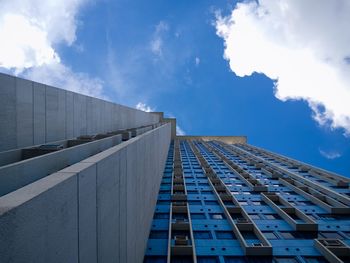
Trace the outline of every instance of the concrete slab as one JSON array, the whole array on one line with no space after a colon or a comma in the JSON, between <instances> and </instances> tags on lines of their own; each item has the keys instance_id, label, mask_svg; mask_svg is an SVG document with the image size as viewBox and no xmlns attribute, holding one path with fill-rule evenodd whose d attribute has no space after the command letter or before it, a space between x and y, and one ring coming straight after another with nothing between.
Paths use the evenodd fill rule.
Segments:
<instances>
[{"instance_id":1,"label":"concrete slab","mask_svg":"<svg viewBox=\"0 0 350 263\"><path fill-rule=\"evenodd\" d=\"M0 74L0 151L2 151L10 149L17 148L17 141L16 134L17 136L16 106L16 89L15 78L11 76Z\"/></svg>"},{"instance_id":2,"label":"concrete slab","mask_svg":"<svg viewBox=\"0 0 350 263\"><path fill-rule=\"evenodd\" d=\"M119 227L117 223L119 220L119 198L118 194L119 184L119 179L118 175L119 169L119 159L117 158L117 154L113 154L97 163L97 243L98 241L97 248L98 262L115 262L115 258L119 258L119 254L117 248L118 247Z\"/></svg>"},{"instance_id":3,"label":"concrete slab","mask_svg":"<svg viewBox=\"0 0 350 263\"><path fill-rule=\"evenodd\" d=\"M28 146L33 144L33 101L33 91L32 82L17 78L16 81L16 123L17 121L16 127L17 135L16 133L17 143L17 147L19 148Z\"/></svg>"},{"instance_id":4,"label":"concrete slab","mask_svg":"<svg viewBox=\"0 0 350 263\"><path fill-rule=\"evenodd\" d=\"M69 91L66 91L66 110L65 108L66 115L65 113L66 118L65 123L66 121L66 126L65 124L66 129L66 133L65 138L68 139L73 138L74 136L74 110L73 101L74 93Z\"/></svg>"},{"instance_id":5,"label":"concrete slab","mask_svg":"<svg viewBox=\"0 0 350 263\"><path fill-rule=\"evenodd\" d=\"M46 94L45 96L46 90L45 85L33 82L33 145L42 144L46 142Z\"/></svg>"},{"instance_id":6,"label":"concrete slab","mask_svg":"<svg viewBox=\"0 0 350 263\"><path fill-rule=\"evenodd\" d=\"M77 198L77 178L75 174L69 173L56 173L43 179L0 198L0 253L2 262L36 262L40 263L51 262L78 262L78 218L77 209L78 205Z\"/></svg>"}]
</instances>

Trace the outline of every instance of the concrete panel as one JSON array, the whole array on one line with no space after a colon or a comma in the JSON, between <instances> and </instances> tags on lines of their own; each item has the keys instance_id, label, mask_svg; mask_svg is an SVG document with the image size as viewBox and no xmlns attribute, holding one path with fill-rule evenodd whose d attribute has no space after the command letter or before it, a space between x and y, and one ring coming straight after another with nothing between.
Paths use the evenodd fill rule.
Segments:
<instances>
[{"instance_id":1,"label":"concrete panel","mask_svg":"<svg viewBox=\"0 0 350 263\"><path fill-rule=\"evenodd\" d=\"M0 198L0 248L1 262L19 262L38 263L55 262L59 263L64 262L78 262L78 233L77 229L78 223L77 206L77 178L74 174L64 173L57 173L43 179Z\"/></svg>"},{"instance_id":2,"label":"concrete panel","mask_svg":"<svg viewBox=\"0 0 350 263\"><path fill-rule=\"evenodd\" d=\"M12 150L0 152L0 166L2 166L6 165L10 163L17 162L19 160L21 160L21 150L19 149L14 149L16 150Z\"/></svg>"},{"instance_id":3,"label":"concrete panel","mask_svg":"<svg viewBox=\"0 0 350 263\"><path fill-rule=\"evenodd\" d=\"M79 262L90 263L97 262L97 232L96 215L97 211L96 206L96 164L92 163L78 163L60 171L62 173L76 173L78 177L78 220L79 242Z\"/></svg>"},{"instance_id":4,"label":"concrete panel","mask_svg":"<svg viewBox=\"0 0 350 263\"><path fill-rule=\"evenodd\" d=\"M101 133L101 130L99 124L100 118L100 114L99 101L90 97L87 97L87 133L90 134L94 134Z\"/></svg>"},{"instance_id":5,"label":"concrete panel","mask_svg":"<svg viewBox=\"0 0 350 263\"><path fill-rule=\"evenodd\" d=\"M144 201L144 195L145 189L146 179L144 170L145 168L145 159L144 157L147 153L145 149L146 142L145 142L147 138L143 139L145 140L140 140L137 146L137 160L139 160L139 165L136 166L137 171L136 186L137 199L136 202L136 207L146 207ZM146 226L144 220L148 217L135 210L136 216L135 214L136 220L136 235L145 236L145 230ZM144 241L140 238L135 238L135 255L136 259L143 257L144 251L142 249Z\"/></svg>"},{"instance_id":6,"label":"concrete panel","mask_svg":"<svg viewBox=\"0 0 350 263\"><path fill-rule=\"evenodd\" d=\"M17 122L16 126L17 134L16 133L17 141L17 148L21 148L26 146L33 145L33 90L32 83L33 82L17 78L16 81L16 122Z\"/></svg>"},{"instance_id":7,"label":"concrete panel","mask_svg":"<svg viewBox=\"0 0 350 263\"><path fill-rule=\"evenodd\" d=\"M119 230L119 195L118 191L119 187L119 159L115 153L97 163L97 220L98 262L116 262L116 259L119 258L118 244Z\"/></svg>"},{"instance_id":8,"label":"concrete panel","mask_svg":"<svg viewBox=\"0 0 350 263\"><path fill-rule=\"evenodd\" d=\"M59 122L58 124L57 120L59 117L59 90L48 86L46 88L46 142L50 142L59 140L60 139L58 131L59 131Z\"/></svg>"},{"instance_id":9,"label":"concrete panel","mask_svg":"<svg viewBox=\"0 0 350 263\"><path fill-rule=\"evenodd\" d=\"M16 117L16 97L15 78L11 76L0 74L0 151L2 151L10 149L17 148L17 141L16 134L17 136L16 130L17 132L16 124L17 126Z\"/></svg>"},{"instance_id":10,"label":"concrete panel","mask_svg":"<svg viewBox=\"0 0 350 263\"><path fill-rule=\"evenodd\" d=\"M119 122L118 115L118 110L119 112L118 106L117 104L113 104L112 117L112 130L118 130L118 120Z\"/></svg>"},{"instance_id":11,"label":"concrete panel","mask_svg":"<svg viewBox=\"0 0 350 263\"><path fill-rule=\"evenodd\" d=\"M136 237L138 236L137 229L137 222L136 213L139 208L136 206L137 202L137 186L138 182L137 179L138 175L136 165L130 160L137 159L138 140L133 143L127 146L127 183L126 187L127 191L127 240L126 239L127 246L127 262L135 262L136 242Z\"/></svg>"},{"instance_id":12,"label":"concrete panel","mask_svg":"<svg viewBox=\"0 0 350 263\"><path fill-rule=\"evenodd\" d=\"M119 178L120 182L119 193L120 204L119 211L119 253L120 253L119 258L119 262L127 262L127 223L128 225L127 218L127 191L126 187L127 183L127 151L125 147L119 151Z\"/></svg>"},{"instance_id":13,"label":"concrete panel","mask_svg":"<svg viewBox=\"0 0 350 263\"><path fill-rule=\"evenodd\" d=\"M73 101L74 109L74 137L77 137L81 135L86 135L87 133L87 108L86 101L87 97L79 94L74 94L74 103Z\"/></svg>"},{"instance_id":14,"label":"concrete panel","mask_svg":"<svg viewBox=\"0 0 350 263\"><path fill-rule=\"evenodd\" d=\"M105 124L104 128L105 132L112 131L112 119L111 121L112 115L112 103L106 101L104 104L105 116L104 114Z\"/></svg>"},{"instance_id":15,"label":"concrete panel","mask_svg":"<svg viewBox=\"0 0 350 263\"><path fill-rule=\"evenodd\" d=\"M73 138L74 136L74 112L73 99L74 93L69 91L66 91L66 107L65 111L66 111L65 117L66 115L65 125L66 129L66 133L65 138L68 139Z\"/></svg>"},{"instance_id":16,"label":"concrete panel","mask_svg":"<svg viewBox=\"0 0 350 263\"><path fill-rule=\"evenodd\" d=\"M56 121L58 125L57 134L58 138L56 139L59 140L66 137L66 132L66 91L58 89L58 114L57 119Z\"/></svg>"},{"instance_id":17,"label":"concrete panel","mask_svg":"<svg viewBox=\"0 0 350 263\"><path fill-rule=\"evenodd\" d=\"M46 142L46 94L46 89L45 85L34 82L33 83L33 145L36 145L41 144Z\"/></svg>"},{"instance_id":18,"label":"concrete panel","mask_svg":"<svg viewBox=\"0 0 350 263\"><path fill-rule=\"evenodd\" d=\"M99 99L96 101L97 105L98 106L96 106L98 110L97 110L99 118L98 119L98 124L97 122L99 132L105 132L104 127L104 101Z\"/></svg>"}]
</instances>

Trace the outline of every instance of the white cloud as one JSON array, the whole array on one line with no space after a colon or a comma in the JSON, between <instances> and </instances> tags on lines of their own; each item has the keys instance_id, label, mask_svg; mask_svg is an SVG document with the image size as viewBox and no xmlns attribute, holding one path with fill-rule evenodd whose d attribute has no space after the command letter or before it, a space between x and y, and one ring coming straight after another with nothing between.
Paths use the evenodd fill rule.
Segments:
<instances>
[{"instance_id":1,"label":"white cloud","mask_svg":"<svg viewBox=\"0 0 350 263\"><path fill-rule=\"evenodd\" d=\"M176 125L176 134L181 136L184 135L185 135L185 131L178 125Z\"/></svg>"},{"instance_id":2,"label":"white cloud","mask_svg":"<svg viewBox=\"0 0 350 263\"><path fill-rule=\"evenodd\" d=\"M195 57L195 64L197 67L200 63L200 58L199 57Z\"/></svg>"},{"instance_id":3,"label":"white cloud","mask_svg":"<svg viewBox=\"0 0 350 263\"><path fill-rule=\"evenodd\" d=\"M163 21L160 21L157 25L151 41L150 44L151 51L156 55L158 56L162 56L163 52L163 33L169 30L169 27L167 23Z\"/></svg>"},{"instance_id":4,"label":"white cloud","mask_svg":"<svg viewBox=\"0 0 350 263\"><path fill-rule=\"evenodd\" d=\"M224 56L229 62L231 70L240 77L248 76L255 72L264 74L275 82L275 96L281 100L298 99L306 100L313 111L313 118L322 125L328 125L333 128L344 128L346 133L350 133L350 109L349 105L350 97L350 65L349 61L350 53L350 15L350 1L344 0L335 1L331 0L311 0L307 1L297 0L261 0L239 3L228 17L217 16L216 24L217 34L225 40L225 51Z\"/></svg>"},{"instance_id":5,"label":"white cloud","mask_svg":"<svg viewBox=\"0 0 350 263\"><path fill-rule=\"evenodd\" d=\"M341 157L341 154L339 152L335 151L326 151L319 149L320 154L324 157L328 159L335 159Z\"/></svg>"},{"instance_id":6,"label":"white cloud","mask_svg":"<svg viewBox=\"0 0 350 263\"><path fill-rule=\"evenodd\" d=\"M75 73L67 66L61 63L60 57L55 48L58 44L72 45L76 39L76 31L78 22L76 18L79 10L88 0L49 0L45 1L37 0L2 0L0 12L0 67L17 75L20 75L37 81L87 94L100 96L102 89L102 82L83 73Z\"/></svg>"},{"instance_id":7,"label":"white cloud","mask_svg":"<svg viewBox=\"0 0 350 263\"><path fill-rule=\"evenodd\" d=\"M155 108L153 108L145 104L146 103L139 102L135 107L137 108L135 109L141 110L147 112L151 112L155 111Z\"/></svg>"}]
</instances>

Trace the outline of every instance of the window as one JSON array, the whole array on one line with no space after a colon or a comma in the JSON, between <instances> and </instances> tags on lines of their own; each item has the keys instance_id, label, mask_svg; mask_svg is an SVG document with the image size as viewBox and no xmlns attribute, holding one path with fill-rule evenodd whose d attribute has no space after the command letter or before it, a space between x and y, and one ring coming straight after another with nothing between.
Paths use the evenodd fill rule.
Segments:
<instances>
[{"instance_id":1,"label":"window","mask_svg":"<svg viewBox=\"0 0 350 263\"><path fill-rule=\"evenodd\" d=\"M213 200L207 200L209 201L205 201L205 205L219 205L217 201Z\"/></svg>"},{"instance_id":2,"label":"window","mask_svg":"<svg viewBox=\"0 0 350 263\"><path fill-rule=\"evenodd\" d=\"M152 256L146 255L144 259L144 263L166 263L167 261L167 257L165 256Z\"/></svg>"},{"instance_id":3,"label":"window","mask_svg":"<svg viewBox=\"0 0 350 263\"><path fill-rule=\"evenodd\" d=\"M303 258L305 262L310 263L325 263L329 262L324 258L322 257L305 257Z\"/></svg>"},{"instance_id":4,"label":"window","mask_svg":"<svg viewBox=\"0 0 350 263\"><path fill-rule=\"evenodd\" d=\"M193 231L194 237L196 239L212 239L212 236L210 231Z\"/></svg>"},{"instance_id":5,"label":"window","mask_svg":"<svg viewBox=\"0 0 350 263\"><path fill-rule=\"evenodd\" d=\"M278 237L272 232L263 232L263 233L267 239L278 239Z\"/></svg>"},{"instance_id":6,"label":"window","mask_svg":"<svg viewBox=\"0 0 350 263\"><path fill-rule=\"evenodd\" d=\"M281 263L298 263L298 262L295 257L275 257L274 260L274 262Z\"/></svg>"},{"instance_id":7,"label":"window","mask_svg":"<svg viewBox=\"0 0 350 263\"><path fill-rule=\"evenodd\" d=\"M172 216L173 219L188 219L187 216L187 214L185 213L173 213Z\"/></svg>"},{"instance_id":8,"label":"window","mask_svg":"<svg viewBox=\"0 0 350 263\"><path fill-rule=\"evenodd\" d=\"M287 231L282 231L280 233L284 239L313 239L317 238L317 233L309 232L305 232Z\"/></svg>"},{"instance_id":9,"label":"window","mask_svg":"<svg viewBox=\"0 0 350 263\"><path fill-rule=\"evenodd\" d=\"M191 213L191 219L206 219L206 217L204 213Z\"/></svg>"},{"instance_id":10,"label":"window","mask_svg":"<svg viewBox=\"0 0 350 263\"><path fill-rule=\"evenodd\" d=\"M241 205L247 205L249 204L245 201L239 201L238 203Z\"/></svg>"},{"instance_id":11,"label":"window","mask_svg":"<svg viewBox=\"0 0 350 263\"><path fill-rule=\"evenodd\" d=\"M201 201L197 200L191 200L187 202L191 205L202 205Z\"/></svg>"},{"instance_id":12,"label":"window","mask_svg":"<svg viewBox=\"0 0 350 263\"><path fill-rule=\"evenodd\" d=\"M241 231L241 233L244 238L244 239L253 240L258 239L254 232L252 231Z\"/></svg>"},{"instance_id":13,"label":"window","mask_svg":"<svg viewBox=\"0 0 350 263\"><path fill-rule=\"evenodd\" d=\"M225 200L222 202L227 206L235 206L235 203L233 201L229 201Z\"/></svg>"},{"instance_id":14,"label":"window","mask_svg":"<svg viewBox=\"0 0 350 263\"><path fill-rule=\"evenodd\" d=\"M314 205L311 201L298 201L298 205L303 205L307 206Z\"/></svg>"},{"instance_id":15,"label":"window","mask_svg":"<svg viewBox=\"0 0 350 263\"><path fill-rule=\"evenodd\" d=\"M224 262L227 263L272 263L271 258L262 256L256 257L257 256L241 257L236 257L230 256L228 257L224 257Z\"/></svg>"},{"instance_id":16,"label":"window","mask_svg":"<svg viewBox=\"0 0 350 263\"><path fill-rule=\"evenodd\" d=\"M200 263L218 263L219 261L217 257L211 256L198 256L197 258L197 262Z\"/></svg>"},{"instance_id":17,"label":"window","mask_svg":"<svg viewBox=\"0 0 350 263\"><path fill-rule=\"evenodd\" d=\"M168 231L164 231L152 230L149 237L151 239L168 239Z\"/></svg>"},{"instance_id":18,"label":"window","mask_svg":"<svg viewBox=\"0 0 350 263\"><path fill-rule=\"evenodd\" d=\"M325 238L336 239L343 239L343 238L339 233L335 232L320 232L320 236Z\"/></svg>"},{"instance_id":19,"label":"window","mask_svg":"<svg viewBox=\"0 0 350 263\"><path fill-rule=\"evenodd\" d=\"M319 218L325 220L334 220L336 219L332 216L334 215L328 214L318 214Z\"/></svg>"},{"instance_id":20,"label":"window","mask_svg":"<svg viewBox=\"0 0 350 263\"><path fill-rule=\"evenodd\" d=\"M252 219L260 219L260 216L257 214L249 214L249 217Z\"/></svg>"},{"instance_id":21,"label":"window","mask_svg":"<svg viewBox=\"0 0 350 263\"><path fill-rule=\"evenodd\" d=\"M157 204L160 205L170 205L170 201L166 200L157 200Z\"/></svg>"},{"instance_id":22,"label":"window","mask_svg":"<svg viewBox=\"0 0 350 263\"><path fill-rule=\"evenodd\" d=\"M174 256L172 259L172 263L192 263L193 261L192 256Z\"/></svg>"},{"instance_id":23,"label":"window","mask_svg":"<svg viewBox=\"0 0 350 263\"><path fill-rule=\"evenodd\" d=\"M277 219L281 219L281 217L277 214L265 214L266 219L272 220Z\"/></svg>"},{"instance_id":24,"label":"window","mask_svg":"<svg viewBox=\"0 0 350 263\"><path fill-rule=\"evenodd\" d=\"M285 239L294 239L294 237L292 233L290 232L280 232L281 236Z\"/></svg>"},{"instance_id":25,"label":"window","mask_svg":"<svg viewBox=\"0 0 350 263\"><path fill-rule=\"evenodd\" d=\"M154 219L169 219L169 213L155 213L154 215Z\"/></svg>"},{"instance_id":26,"label":"window","mask_svg":"<svg viewBox=\"0 0 350 263\"><path fill-rule=\"evenodd\" d=\"M219 239L236 239L232 231L215 231L216 238Z\"/></svg>"},{"instance_id":27,"label":"window","mask_svg":"<svg viewBox=\"0 0 350 263\"><path fill-rule=\"evenodd\" d=\"M224 215L222 214L210 214L210 218L213 219L221 220L224 219Z\"/></svg>"}]
</instances>

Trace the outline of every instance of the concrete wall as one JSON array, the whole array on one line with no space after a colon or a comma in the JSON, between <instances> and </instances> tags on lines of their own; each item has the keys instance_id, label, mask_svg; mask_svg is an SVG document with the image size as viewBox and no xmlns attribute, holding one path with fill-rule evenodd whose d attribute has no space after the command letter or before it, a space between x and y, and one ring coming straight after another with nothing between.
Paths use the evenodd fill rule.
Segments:
<instances>
[{"instance_id":1,"label":"concrete wall","mask_svg":"<svg viewBox=\"0 0 350 263\"><path fill-rule=\"evenodd\" d=\"M48 176L8 194L0 198L0 262L97 262L142 262L161 179L170 142L171 132L170 123L141 135Z\"/></svg>"},{"instance_id":2,"label":"concrete wall","mask_svg":"<svg viewBox=\"0 0 350 263\"><path fill-rule=\"evenodd\" d=\"M24 160L0 167L0 196L4 195L28 184L38 180L50 174L58 171L66 167L76 163L86 158L105 150L118 144L122 141L121 135L115 135L113 136L83 144L70 148L65 148L65 149L47 154L29 159Z\"/></svg>"},{"instance_id":3,"label":"concrete wall","mask_svg":"<svg viewBox=\"0 0 350 263\"><path fill-rule=\"evenodd\" d=\"M147 113L135 109L79 94L23 79L0 73L0 151L18 148L71 138L84 134L89 134L104 133L113 130L131 128L152 124L159 122L159 115Z\"/></svg>"}]
</instances>

